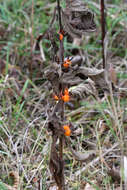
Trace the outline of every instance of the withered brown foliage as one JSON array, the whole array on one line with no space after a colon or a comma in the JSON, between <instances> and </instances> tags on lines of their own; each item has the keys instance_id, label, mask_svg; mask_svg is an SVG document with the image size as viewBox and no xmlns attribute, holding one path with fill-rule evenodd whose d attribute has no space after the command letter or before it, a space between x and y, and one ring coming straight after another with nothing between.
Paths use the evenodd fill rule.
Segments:
<instances>
[{"instance_id":1,"label":"withered brown foliage","mask_svg":"<svg viewBox=\"0 0 127 190\"><path fill-rule=\"evenodd\" d=\"M82 81L82 78L80 78L80 73L77 72L83 69L79 65L82 61L82 57L76 58L66 58L69 60L69 64L65 64L63 40L65 35L71 35L72 37L76 37L80 38L86 32L90 32L95 31L96 27L94 20L94 15L90 10L86 9L84 3L80 0L71 1L67 1L65 10L61 9L60 2L59 0L57 2L57 6L59 25L59 47L57 47L55 40L55 33L53 28L53 24L55 20L56 9L54 10L54 14L49 29L43 35L39 36L37 42L44 38L49 39L51 43L53 52L52 62L50 66L46 69L45 74L46 77L52 85L53 93L58 101L52 108L48 113L48 128L52 133L52 141L49 167L50 165L50 170L60 190L65 190L64 169L63 150L64 142L66 142L65 136L67 133L64 132L64 128L62 126L68 122L64 115L64 111L65 107L64 104L70 100L69 96L68 88L75 84ZM87 77L89 73L87 70L86 73L81 73L82 76ZM73 128L71 123L67 126L69 127L69 125ZM68 135L70 135L69 131Z\"/></svg>"}]
</instances>

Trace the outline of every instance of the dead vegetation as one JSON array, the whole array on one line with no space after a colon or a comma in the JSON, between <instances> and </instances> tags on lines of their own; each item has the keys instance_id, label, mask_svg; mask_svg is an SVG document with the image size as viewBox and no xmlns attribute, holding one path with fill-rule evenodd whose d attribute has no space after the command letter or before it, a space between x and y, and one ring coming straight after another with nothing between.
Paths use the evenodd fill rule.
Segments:
<instances>
[{"instance_id":1,"label":"dead vegetation","mask_svg":"<svg viewBox=\"0 0 127 190\"><path fill-rule=\"evenodd\" d=\"M29 189L36 190L63 190L67 189L72 190L126 190L127 186L127 155L126 151L127 141L127 60L126 26L125 24L126 12L126 3L110 2L87 1L75 0L47 2L41 1L35 2L32 0L32 4L28 0L28 5L24 2L15 4L8 1L1 4L0 11L2 14L0 22L0 48L1 52L0 67L0 161L0 186L1 190L7 189L14 190L21 189L25 190ZM42 21L42 25L45 26L43 33L35 32L35 28L40 27L40 22L37 15L41 16L40 11L43 10ZM12 182L9 176L10 171L15 171L10 174L13 178ZM22 18L22 11L25 11L25 19ZM20 29L24 22L24 28ZM15 37L15 31L19 36ZM49 16L51 21L46 20ZM16 13L16 9L20 14ZM10 21L8 15L8 14L10 14ZM19 39L22 40L19 44Z\"/></svg>"}]
</instances>

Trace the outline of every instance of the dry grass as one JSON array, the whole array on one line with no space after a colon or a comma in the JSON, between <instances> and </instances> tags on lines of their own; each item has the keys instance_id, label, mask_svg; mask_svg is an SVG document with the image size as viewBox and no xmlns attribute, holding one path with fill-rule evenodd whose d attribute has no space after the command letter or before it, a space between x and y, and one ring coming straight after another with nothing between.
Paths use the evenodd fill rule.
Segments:
<instances>
[{"instance_id":1,"label":"dry grass","mask_svg":"<svg viewBox=\"0 0 127 190\"><path fill-rule=\"evenodd\" d=\"M33 7L31 5L31 1L8 1L1 1L0 10L1 15L0 22L0 81L0 177L1 181L12 186L13 182L9 176L10 171L16 171L19 175L20 180L18 189L25 190L31 189L34 190L52 190L55 184L48 167L51 142L51 134L47 129L48 113L50 110L50 105L54 105L51 86L45 77L44 73L48 68L50 63L49 52L49 42L45 41L41 46L45 55L46 61L42 61L41 53L37 50L32 56L32 81L29 77L29 64L31 61L31 41L35 41L40 32L44 32L48 28L49 20L52 15L55 2L40 1L34 2ZM87 182L96 189L105 190L117 190L117 188L126 189L127 179L123 177L126 172L126 168L127 112L127 59L126 20L126 5L122 4L118 1L107 4L107 27L108 31L107 40L107 61L109 65L109 76L115 86L116 90L112 88L111 83L109 83L109 92L104 92L96 86L96 81L90 75L89 79L85 78L79 77L84 82L69 88L71 99L70 104L66 105L66 113L67 119L74 125L74 130L70 138L71 146L64 149L65 171L65 181L68 190L85 190ZM65 38L65 56L71 56L81 55L84 57L82 66L99 69L102 70L101 48L100 39L101 41L99 2L86 1L88 5L96 14L95 18L97 26L97 31L89 36L85 36L80 46L74 46L72 40ZM118 80L111 79L114 71L117 79ZM91 155L91 151L94 154L86 159L85 155ZM82 157L85 160L79 161ZM62 4L64 7L64 0ZM114 69L112 72L112 65Z\"/></svg>"}]
</instances>

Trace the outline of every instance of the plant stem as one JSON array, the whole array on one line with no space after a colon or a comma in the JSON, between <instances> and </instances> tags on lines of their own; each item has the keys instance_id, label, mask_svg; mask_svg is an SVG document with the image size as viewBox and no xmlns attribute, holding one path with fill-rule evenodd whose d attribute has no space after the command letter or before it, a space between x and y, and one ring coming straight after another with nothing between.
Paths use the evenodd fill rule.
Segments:
<instances>
[{"instance_id":1,"label":"plant stem","mask_svg":"<svg viewBox=\"0 0 127 190\"><path fill-rule=\"evenodd\" d=\"M105 55L105 44L104 43L106 31L105 28L106 23L105 16L105 7L104 0L101 0L101 23L102 37L102 54L103 64L103 68L104 70L106 66Z\"/></svg>"},{"instance_id":2,"label":"plant stem","mask_svg":"<svg viewBox=\"0 0 127 190\"><path fill-rule=\"evenodd\" d=\"M60 0L57 0L57 4L58 14L59 24L60 32L62 30L62 26L61 17L61 13Z\"/></svg>"},{"instance_id":3,"label":"plant stem","mask_svg":"<svg viewBox=\"0 0 127 190\"><path fill-rule=\"evenodd\" d=\"M29 76L32 81L32 71L33 57L33 45L34 43L33 38L34 40L33 36L34 22L34 0L32 0L31 14L31 26L30 37L30 41L31 51L30 49L31 53L31 60L28 66L29 70Z\"/></svg>"},{"instance_id":4,"label":"plant stem","mask_svg":"<svg viewBox=\"0 0 127 190\"><path fill-rule=\"evenodd\" d=\"M65 184L64 175L64 171L63 156L63 137L61 134L61 137L59 139L59 154L61 162L61 166L62 168L61 170L62 182L61 186L57 187L60 189L58 190L65 190ZM61 67L64 61L64 51L63 40L60 40L59 53L59 61L61 65ZM61 13L60 0L57 0L57 8L58 12L59 28L59 33L62 33L63 27L62 28ZM64 118L64 102L62 102L61 106L62 108L61 119L63 122ZM61 90L63 91L64 90L63 87L63 85ZM62 72L62 69L61 70Z\"/></svg>"},{"instance_id":5,"label":"plant stem","mask_svg":"<svg viewBox=\"0 0 127 190\"><path fill-rule=\"evenodd\" d=\"M61 66L63 64L64 60L64 51L63 40L60 40L60 44L59 53L59 59ZM57 0L57 6L58 12L59 26L59 32L61 33L63 29L62 24L61 17L61 13L60 0Z\"/></svg>"}]
</instances>

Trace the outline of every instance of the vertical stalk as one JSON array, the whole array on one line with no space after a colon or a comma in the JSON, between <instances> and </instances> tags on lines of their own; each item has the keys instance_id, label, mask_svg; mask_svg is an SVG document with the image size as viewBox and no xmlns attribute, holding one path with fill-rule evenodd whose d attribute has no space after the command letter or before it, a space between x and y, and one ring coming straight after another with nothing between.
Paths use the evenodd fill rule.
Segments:
<instances>
[{"instance_id":1,"label":"vertical stalk","mask_svg":"<svg viewBox=\"0 0 127 190\"><path fill-rule=\"evenodd\" d=\"M61 161L61 162L63 166L63 167L61 171L61 176L63 177L61 187L59 187L59 190L65 190L65 183L64 174L64 170L63 157L63 136L61 136L59 140L59 154Z\"/></svg>"},{"instance_id":2,"label":"vertical stalk","mask_svg":"<svg viewBox=\"0 0 127 190\"><path fill-rule=\"evenodd\" d=\"M61 67L64 61L64 51L63 40L60 40L59 55L59 61L61 65ZM62 33L63 27L62 28L61 13L60 0L57 0L57 8L58 12L59 28L59 33ZM59 154L62 165L63 165L63 137L61 134L61 137L59 139ZM64 175L64 165L61 171L61 174L63 177L62 183L60 188L59 186L59 190L65 190L65 186ZM63 122L64 118L64 102L62 102L62 110L61 119ZM62 86L62 91L64 90Z\"/></svg>"},{"instance_id":3,"label":"vertical stalk","mask_svg":"<svg viewBox=\"0 0 127 190\"><path fill-rule=\"evenodd\" d=\"M105 15L105 5L104 0L101 0L101 23L102 37L102 54L103 64L103 68L104 70L106 66L105 53L105 46L104 41L106 32L105 28L106 24Z\"/></svg>"},{"instance_id":4,"label":"vertical stalk","mask_svg":"<svg viewBox=\"0 0 127 190\"><path fill-rule=\"evenodd\" d=\"M34 0L32 0L31 14L31 26L30 37L30 41L31 51L30 49L31 53L31 60L28 67L29 69L29 76L31 80L32 78L32 71L33 57L33 43L34 43L33 39L33 35L34 21Z\"/></svg>"},{"instance_id":5,"label":"vertical stalk","mask_svg":"<svg viewBox=\"0 0 127 190\"><path fill-rule=\"evenodd\" d=\"M59 24L60 32L62 30L62 26L61 17L61 13L60 0L57 0L57 4L58 14Z\"/></svg>"},{"instance_id":6,"label":"vertical stalk","mask_svg":"<svg viewBox=\"0 0 127 190\"><path fill-rule=\"evenodd\" d=\"M58 13L59 27L59 33L62 33L63 30L61 18L61 13L60 0L57 0L57 7ZM59 53L59 58L60 64L62 64L64 60L64 51L63 40L60 40L60 44Z\"/></svg>"}]
</instances>

